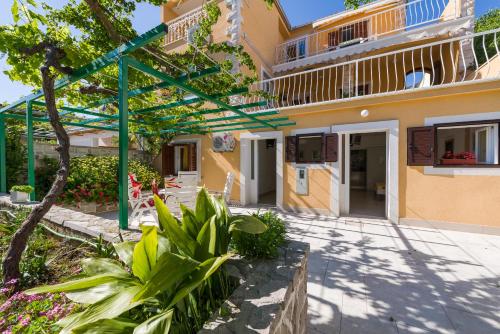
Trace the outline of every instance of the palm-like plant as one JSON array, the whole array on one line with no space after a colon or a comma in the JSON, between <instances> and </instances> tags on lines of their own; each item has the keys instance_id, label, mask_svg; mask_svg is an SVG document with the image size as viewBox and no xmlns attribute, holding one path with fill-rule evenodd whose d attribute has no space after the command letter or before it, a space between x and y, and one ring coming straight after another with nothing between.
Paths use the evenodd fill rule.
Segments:
<instances>
[{"instance_id":1,"label":"palm-like plant","mask_svg":"<svg viewBox=\"0 0 500 334\"><path fill-rule=\"evenodd\" d=\"M177 333L183 329L197 330L190 320L200 322L199 309L207 304L214 306L214 301L206 301L213 296L215 290L225 290L226 278L219 270L220 266L232 256L228 249L232 231L237 230L252 233L263 233L267 227L253 216L230 216L224 201L210 197L204 188L198 195L195 211L182 207L182 217L181 221L174 217L159 197L154 198L159 217L160 227L141 225L142 235L139 242L125 242L114 245L120 261L109 259L85 259L82 264L83 274L74 280L51 286L44 286L29 290L28 294L55 292L65 292L70 299L76 302L89 305L85 310L62 319L59 323L63 328L61 333L95 333L96 331L110 333L168 333L173 327ZM146 316L133 316L138 313Z\"/></svg>"}]
</instances>

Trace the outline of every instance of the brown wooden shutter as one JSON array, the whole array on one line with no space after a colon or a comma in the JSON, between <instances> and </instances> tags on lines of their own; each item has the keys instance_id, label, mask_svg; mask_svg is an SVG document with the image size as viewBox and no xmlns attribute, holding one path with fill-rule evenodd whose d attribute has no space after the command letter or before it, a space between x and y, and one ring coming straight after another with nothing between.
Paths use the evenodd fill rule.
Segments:
<instances>
[{"instance_id":1,"label":"brown wooden shutter","mask_svg":"<svg viewBox=\"0 0 500 334\"><path fill-rule=\"evenodd\" d=\"M194 144L189 144L189 170L192 171L197 171L197 146L194 142Z\"/></svg>"},{"instance_id":2,"label":"brown wooden shutter","mask_svg":"<svg viewBox=\"0 0 500 334\"><path fill-rule=\"evenodd\" d=\"M413 128L407 128L407 166L432 166L434 163L434 151L435 135L435 131L434 127L417 127Z\"/></svg>"},{"instance_id":3,"label":"brown wooden shutter","mask_svg":"<svg viewBox=\"0 0 500 334\"><path fill-rule=\"evenodd\" d=\"M329 134L325 135L324 139L325 155L324 153L325 161L326 162L337 162L338 160L338 134L336 133L332 133L334 134Z\"/></svg>"},{"instance_id":4,"label":"brown wooden shutter","mask_svg":"<svg viewBox=\"0 0 500 334\"><path fill-rule=\"evenodd\" d=\"M295 136L287 136L285 139L285 148L286 152L285 157L286 162L296 162L297 152L297 137Z\"/></svg>"},{"instance_id":5,"label":"brown wooden shutter","mask_svg":"<svg viewBox=\"0 0 500 334\"><path fill-rule=\"evenodd\" d=\"M162 148L162 172L163 176L167 176L176 174L175 173L175 147L167 144L164 144Z\"/></svg>"}]
</instances>

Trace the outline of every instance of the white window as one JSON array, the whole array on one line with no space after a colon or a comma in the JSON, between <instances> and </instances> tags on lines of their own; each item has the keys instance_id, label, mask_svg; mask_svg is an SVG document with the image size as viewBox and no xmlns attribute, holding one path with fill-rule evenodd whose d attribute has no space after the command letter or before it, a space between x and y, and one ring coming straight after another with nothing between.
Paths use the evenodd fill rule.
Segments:
<instances>
[{"instance_id":1,"label":"white window","mask_svg":"<svg viewBox=\"0 0 500 334\"><path fill-rule=\"evenodd\" d=\"M436 131L436 165L444 166L451 165L473 166L476 165L494 165L498 164L498 124L465 124L454 126L437 126Z\"/></svg>"}]
</instances>

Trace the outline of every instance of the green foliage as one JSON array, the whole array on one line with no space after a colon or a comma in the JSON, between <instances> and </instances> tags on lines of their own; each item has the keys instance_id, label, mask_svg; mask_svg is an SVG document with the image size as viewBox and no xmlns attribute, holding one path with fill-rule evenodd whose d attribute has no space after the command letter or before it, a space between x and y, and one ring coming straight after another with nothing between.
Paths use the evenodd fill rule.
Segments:
<instances>
[{"instance_id":1,"label":"green foliage","mask_svg":"<svg viewBox=\"0 0 500 334\"><path fill-rule=\"evenodd\" d=\"M17 122L8 121L6 128L6 158L7 189L20 182L20 179L24 172L23 166L26 164L27 154L27 150L22 138L25 132L23 126Z\"/></svg>"},{"instance_id":2,"label":"green foliage","mask_svg":"<svg viewBox=\"0 0 500 334\"><path fill-rule=\"evenodd\" d=\"M487 57L489 58L497 54L497 49L500 49L500 40L497 39L497 46L495 46L495 38L494 34L485 35L484 42L482 38L474 38L474 49L479 65L483 64L487 61ZM495 29L500 28L500 9L492 9L477 19L475 25L475 32L481 32Z\"/></svg>"},{"instance_id":3,"label":"green foliage","mask_svg":"<svg viewBox=\"0 0 500 334\"><path fill-rule=\"evenodd\" d=\"M33 192L34 188L32 186L28 185L15 185L11 187L10 192L18 192L29 193Z\"/></svg>"},{"instance_id":4,"label":"green foliage","mask_svg":"<svg viewBox=\"0 0 500 334\"><path fill-rule=\"evenodd\" d=\"M141 225L142 235L138 243L126 242L114 245L120 261L109 259L89 258L82 262L83 274L68 282L50 286L43 286L26 291L29 295L41 293L54 293L65 292L69 299L78 303L87 304L85 309L58 322L63 328L61 333L83 333L101 331L121 333L196 333L211 314L231 293L233 285L221 267L233 254L226 252L233 231L246 231L252 233L263 233L267 228L257 217L245 216L230 216L222 200L213 198L204 189L198 193L195 211L181 206L183 214L180 221L171 214L163 202L156 196L155 201L161 227Z\"/></svg>"},{"instance_id":5,"label":"green foliage","mask_svg":"<svg viewBox=\"0 0 500 334\"><path fill-rule=\"evenodd\" d=\"M3 303L0 307L0 331L3 333L43 333L52 334L59 333L61 328L55 324L59 319L71 313L76 310L75 305L62 294L52 294L32 296L28 296L22 293L16 293ZM7 287L2 290L7 290Z\"/></svg>"},{"instance_id":6,"label":"green foliage","mask_svg":"<svg viewBox=\"0 0 500 334\"><path fill-rule=\"evenodd\" d=\"M118 200L118 157L111 157L103 156L101 157L91 156L72 158L70 162L70 174L67 181L66 190L60 197L61 201L68 203L73 203L82 201L104 203L114 202ZM151 167L143 162L136 160L129 160L129 172L135 174L137 178L143 185L143 190L150 190L153 179L160 183L161 177L159 173Z\"/></svg>"},{"instance_id":7,"label":"green foliage","mask_svg":"<svg viewBox=\"0 0 500 334\"><path fill-rule=\"evenodd\" d=\"M46 264L48 252L54 245L53 240L45 238L40 228L37 228L29 240L26 251L24 253L20 265L20 270L22 274L21 281L21 286L30 286L38 284L46 279L48 272ZM20 210L14 213L14 218L7 216L2 216L0 219L0 249L2 254L5 254L13 235L29 214L29 210Z\"/></svg>"},{"instance_id":8,"label":"green foliage","mask_svg":"<svg viewBox=\"0 0 500 334\"><path fill-rule=\"evenodd\" d=\"M35 185L37 201L38 199L40 202L50 189L54 180L55 180L56 174L59 168L59 160L45 156L39 161L37 161L35 173Z\"/></svg>"},{"instance_id":9,"label":"green foliage","mask_svg":"<svg viewBox=\"0 0 500 334\"><path fill-rule=\"evenodd\" d=\"M261 234L251 235L253 234L236 233L231 246L237 251L236 252L244 256L259 258L273 258L278 256L278 248L285 243L286 230L284 221L275 213L270 211L262 213L259 212L253 215L267 226L267 231Z\"/></svg>"}]
</instances>

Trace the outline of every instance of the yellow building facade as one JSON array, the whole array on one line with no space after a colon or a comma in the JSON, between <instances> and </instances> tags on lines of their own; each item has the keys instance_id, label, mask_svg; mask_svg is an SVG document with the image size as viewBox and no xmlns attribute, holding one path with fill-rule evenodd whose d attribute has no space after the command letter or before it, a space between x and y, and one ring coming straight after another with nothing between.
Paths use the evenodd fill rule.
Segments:
<instances>
[{"instance_id":1,"label":"yellow building facade","mask_svg":"<svg viewBox=\"0 0 500 334\"><path fill-rule=\"evenodd\" d=\"M214 28L214 40L241 44L252 57L262 78L250 90L264 90L275 98L265 109L275 110L296 124L291 126L239 131L228 125L231 130L200 136L178 136L170 145L196 145L196 168L200 175L200 183L212 191L222 191L228 172L236 175L230 200L243 205L271 205L287 210L333 216L376 217L398 223L449 228L500 234L500 164L500 65L498 49L480 47L496 39L497 31L473 34L474 2L469 0L451 0L445 4L426 8L421 0L399 1L379 0L355 10L334 14L300 27L291 27L279 3L270 9L261 1L218 1L224 15ZM176 23L200 9L202 2L193 0L165 6L162 14L165 21ZM222 152L214 148L214 141L223 134L235 137L234 149ZM179 40L172 43L172 50L181 47L185 41Z\"/></svg>"}]
</instances>

